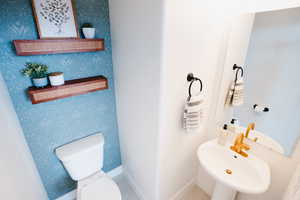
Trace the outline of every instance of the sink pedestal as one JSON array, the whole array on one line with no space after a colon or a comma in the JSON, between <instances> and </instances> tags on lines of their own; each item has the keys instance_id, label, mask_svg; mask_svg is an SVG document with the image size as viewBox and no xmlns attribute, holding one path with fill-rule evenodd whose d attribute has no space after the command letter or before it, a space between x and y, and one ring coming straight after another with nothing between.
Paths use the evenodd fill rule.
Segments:
<instances>
[{"instance_id":1,"label":"sink pedestal","mask_svg":"<svg viewBox=\"0 0 300 200\"><path fill-rule=\"evenodd\" d=\"M237 193L237 191L217 181L215 186L213 194L211 200L234 200Z\"/></svg>"}]
</instances>

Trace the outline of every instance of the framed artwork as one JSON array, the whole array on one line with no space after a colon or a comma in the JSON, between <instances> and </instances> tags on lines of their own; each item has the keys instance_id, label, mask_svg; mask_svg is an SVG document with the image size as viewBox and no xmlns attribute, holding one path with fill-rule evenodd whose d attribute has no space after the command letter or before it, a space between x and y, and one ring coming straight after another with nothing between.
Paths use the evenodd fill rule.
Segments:
<instances>
[{"instance_id":1,"label":"framed artwork","mask_svg":"<svg viewBox=\"0 0 300 200\"><path fill-rule=\"evenodd\" d=\"M73 0L32 0L33 11L37 27L40 39L63 38L79 38L79 34L77 26L76 15L74 4Z\"/></svg>"}]
</instances>

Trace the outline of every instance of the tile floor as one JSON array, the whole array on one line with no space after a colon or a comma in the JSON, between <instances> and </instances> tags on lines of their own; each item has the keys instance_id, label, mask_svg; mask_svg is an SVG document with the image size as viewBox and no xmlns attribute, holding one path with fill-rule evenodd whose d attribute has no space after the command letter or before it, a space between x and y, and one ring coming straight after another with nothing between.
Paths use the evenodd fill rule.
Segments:
<instances>
[{"instance_id":1,"label":"tile floor","mask_svg":"<svg viewBox=\"0 0 300 200\"><path fill-rule=\"evenodd\" d=\"M203 191L197 186L196 185L192 187L184 196L181 200L210 200L210 197Z\"/></svg>"},{"instance_id":2,"label":"tile floor","mask_svg":"<svg viewBox=\"0 0 300 200\"><path fill-rule=\"evenodd\" d=\"M132 188L129 184L125 176L121 175L115 178L114 179L118 185L121 191L122 195L122 200L140 200ZM195 186L193 186L184 196L181 200L208 200L210 199L208 195L203 192L199 187Z\"/></svg>"}]
</instances>

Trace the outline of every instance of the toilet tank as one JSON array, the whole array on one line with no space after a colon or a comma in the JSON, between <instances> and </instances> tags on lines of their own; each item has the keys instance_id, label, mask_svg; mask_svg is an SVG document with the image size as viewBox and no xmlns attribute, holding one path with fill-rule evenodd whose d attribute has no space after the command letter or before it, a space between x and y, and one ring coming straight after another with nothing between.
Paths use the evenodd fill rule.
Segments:
<instances>
[{"instance_id":1,"label":"toilet tank","mask_svg":"<svg viewBox=\"0 0 300 200\"><path fill-rule=\"evenodd\" d=\"M104 138L102 134L95 134L62 146L56 149L55 152L57 156L62 162L65 168L68 172L72 179L76 181L83 179L101 170L103 166Z\"/></svg>"}]
</instances>

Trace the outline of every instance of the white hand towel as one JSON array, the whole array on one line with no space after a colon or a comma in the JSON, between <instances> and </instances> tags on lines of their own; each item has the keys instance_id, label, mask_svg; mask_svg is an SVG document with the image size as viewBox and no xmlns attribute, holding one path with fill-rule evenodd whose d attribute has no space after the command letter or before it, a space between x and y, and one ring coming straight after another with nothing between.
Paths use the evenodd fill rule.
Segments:
<instances>
[{"instance_id":1,"label":"white hand towel","mask_svg":"<svg viewBox=\"0 0 300 200\"><path fill-rule=\"evenodd\" d=\"M233 93L232 104L234 106L239 106L243 104L244 102L244 83L243 78L240 78L236 81Z\"/></svg>"},{"instance_id":2,"label":"white hand towel","mask_svg":"<svg viewBox=\"0 0 300 200\"><path fill-rule=\"evenodd\" d=\"M234 92L235 83L233 82L232 82L229 89L226 100L226 104L228 105L232 105L233 94Z\"/></svg>"},{"instance_id":3,"label":"white hand towel","mask_svg":"<svg viewBox=\"0 0 300 200\"><path fill-rule=\"evenodd\" d=\"M186 130L188 132L195 131L199 129L204 117L204 99L201 93L200 95L193 96L187 100L185 105L183 117L183 126Z\"/></svg>"},{"instance_id":4,"label":"white hand towel","mask_svg":"<svg viewBox=\"0 0 300 200\"><path fill-rule=\"evenodd\" d=\"M228 94L226 100L226 104L233 106L239 106L243 104L244 102L244 83L243 78L239 78L237 81L232 83L230 88L229 89Z\"/></svg>"}]
</instances>

